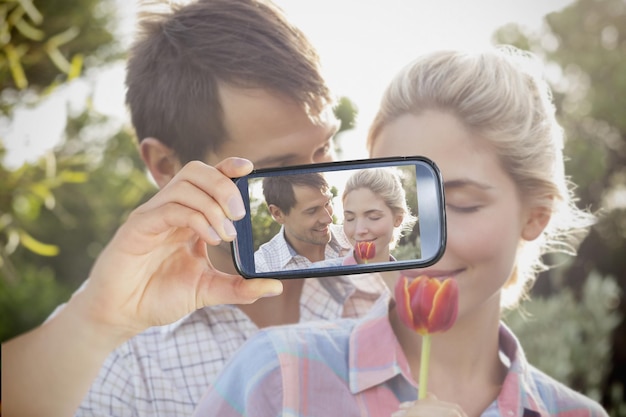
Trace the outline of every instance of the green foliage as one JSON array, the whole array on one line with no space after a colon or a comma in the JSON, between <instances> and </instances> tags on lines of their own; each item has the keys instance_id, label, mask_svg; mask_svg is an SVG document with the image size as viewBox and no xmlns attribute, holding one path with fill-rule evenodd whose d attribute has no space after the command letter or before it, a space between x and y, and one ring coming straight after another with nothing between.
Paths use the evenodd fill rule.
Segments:
<instances>
[{"instance_id":1,"label":"green foliage","mask_svg":"<svg viewBox=\"0 0 626 417\"><path fill-rule=\"evenodd\" d=\"M622 0L579 0L559 13L551 13L545 19L559 46L555 49L546 52L547 58L559 63L571 77L583 75L580 79L584 84L576 87L587 88L586 97L582 98L572 112L588 115L594 119L607 121L622 132L626 132L626 121L623 116L623 110L626 106L626 97L618 92L626 91L626 3Z\"/></svg>"},{"instance_id":2,"label":"green foliage","mask_svg":"<svg viewBox=\"0 0 626 417\"><path fill-rule=\"evenodd\" d=\"M61 251L58 256L44 261L57 271L59 281L75 286L87 277L91 266L100 251L132 209L143 202L154 192L155 188L149 181L144 171L143 164L138 155L133 137L127 129L123 129L109 139L93 143L80 138L85 130L91 130L100 123L106 124L106 120L98 116L88 116L84 114L79 117L81 127L76 126L77 119L68 123L68 129L76 129L75 133L58 152L67 155L89 155L89 182L80 184L68 184L57 191L57 198L60 202L58 210L42 213L39 224L40 236L47 236L59 243ZM59 236L59 227L66 232Z\"/></svg>"},{"instance_id":3,"label":"green foliage","mask_svg":"<svg viewBox=\"0 0 626 417\"><path fill-rule=\"evenodd\" d=\"M345 97L340 97L335 107L334 112L335 116L341 121L341 124L338 133L348 130L353 129L355 126L356 115L358 114L358 110L356 106L349 98Z\"/></svg>"},{"instance_id":4,"label":"green foliage","mask_svg":"<svg viewBox=\"0 0 626 417\"><path fill-rule=\"evenodd\" d=\"M620 291L614 279L591 274L585 284L582 300L578 301L571 289L565 288L553 296L545 298L537 298L524 304L521 310L510 312L505 316L505 321L518 337L524 349L529 362L559 381L599 401L601 397L602 384L610 362L611 334L621 319L617 306Z\"/></svg>"},{"instance_id":5,"label":"green foliage","mask_svg":"<svg viewBox=\"0 0 626 417\"><path fill-rule=\"evenodd\" d=\"M0 341L3 341L34 327L43 322L58 305L67 300L70 294L70 289L56 283L54 271L49 267L41 267L17 262L19 280L9 280L0 270Z\"/></svg>"},{"instance_id":6,"label":"green foliage","mask_svg":"<svg viewBox=\"0 0 626 417\"><path fill-rule=\"evenodd\" d=\"M421 258L421 250L418 246L420 242L418 240L417 244L411 243L402 244L398 244L391 252L391 254L395 259L400 260L413 260Z\"/></svg>"},{"instance_id":7,"label":"green foliage","mask_svg":"<svg viewBox=\"0 0 626 417\"><path fill-rule=\"evenodd\" d=\"M40 235L33 226L44 210L53 210L57 202L53 192L65 184L86 181L86 175L84 168L75 158L63 158L59 160L52 154L48 154L34 164L25 164L14 172L2 168L2 178L0 182L0 211L2 215L0 225L0 270L7 279L13 281L17 279L14 266L9 257L21 244L38 256L54 256L58 254L58 246L51 244L35 236Z\"/></svg>"},{"instance_id":8,"label":"green foliage","mask_svg":"<svg viewBox=\"0 0 626 417\"><path fill-rule=\"evenodd\" d=\"M107 119L88 110L68 122L68 130L72 133L71 137L52 153L35 164L28 164L0 179L0 190L6 190L6 194L0 194L0 200L9 205L0 209L10 220L4 229L17 228L27 231L41 242L53 242L56 249L55 256L47 257L29 247L20 246L9 237L0 241L0 248L7 255L0 279L0 288L6 296L2 300L2 308L11 319L9 324L0 321L0 335L8 337L35 326L88 277L90 268L99 253L131 210L146 200L156 190L145 174L132 134L125 128L111 137L88 141L84 139L86 129L106 132ZM57 170L49 168L53 160ZM22 181L12 180L18 176Z\"/></svg>"},{"instance_id":9,"label":"green foliage","mask_svg":"<svg viewBox=\"0 0 626 417\"><path fill-rule=\"evenodd\" d=\"M13 171L0 164L0 340L4 340L40 324L87 276L95 255L129 211L154 189L142 171L130 134L123 130L106 142L111 133L106 119L87 108L81 115L68 120L67 141L59 149ZM83 69L103 64L121 56L119 46L113 36L115 17L114 0L0 0L0 109L4 118L10 118L15 108L35 103L58 85L80 75ZM0 140L0 160L4 159L5 149Z\"/></svg>"},{"instance_id":10,"label":"green foliage","mask_svg":"<svg viewBox=\"0 0 626 417\"><path fill-rule=\"evenodd\" d=\"M341 123L335 138L339 139L342 132L353 129L355 127L356 117L358 113L357 107L348 97L340 97L334 109L334 115ZM337 140L335 144L335 151L337 155L341 155L342 151L339 140Z\"/></svg>"},{"instance_id":11,"label":"green foliage","mask_svg":"<svg viewBox=\"0 0 626 417\"><path fill-rule=\"evenodd\" d=\"M588 314L599 314L592 319L580 316L583 310L572 311L569 306L586 297L586 291L595 291L588 287L589 271L596 271L603 276L612 276L622 295L617 304L621 320L608 339L608 348L604 344L597 349L608 349L609 353L605 354L606 366L599 362L599 352L577 353L573 351L564 352L571 360L568 365L552 371L583 390L593 386L596 391L600 372L605 379L601 393L590 391L615 416L626 416L626 338L622 335L626 325L626 303L623 295L626 290L626 207L622 196L626 187L626 119L623 112L626 107L626 3L622 0L576 0L563 10L549 14L545 19L545 29L537 33L530 33L513 24L500 29L494 37L497 43L510 43L536 53L550 65L551 79L559 112L558 116L566 132L566 172L578 186L576 193L581 207L588 208L599 215L599 220L580 246L577 258L559 270L549 272L535 287L534 293L557 298L545 300L546 305L551 302L574 315L586 326L596 325L598 333L607 331L605 326L613 320L608 315L605 322L597 311ZM569 321L553 331L569 343L558 342L548 348L551 353L571 343L583 333L591 340L594 335L590 326L575 330L577 323ZM548 362L556 356L537 354L537 360ZM582 346L578 347L591 349L591 341ZM575 298L566 299L567 295L572 290Z\"/></svg>"},{"instance_id":12,"label":"green foliage","mask_svg":"<svg viewBox=\"0 0 626 417\"><path fill-rule=\"evenodd\" d=\"M254 250L257 250L262 244L267 242L279 232L281 226L273 219L264 201L256 199L251 201L251 206L257 207L257 211L253 211L254 215L251 220L252 222L252 231L254 246Z\"/></svg>"},{"instance_id":13,"label":"green foliage","mask_svg":"<svg viewBox=\"0 0 626 417\"><path fill-rule=\"evenodd\" d=\"M32 87L39 90L49 87L59 79L59 75L63 73L64 79L72 79L80 74L83 63L83 57L87 56L87 66L100 64L120 54L111 31L114 18L113 0L88 0L1 0L0 5L0 19L4 23L0 28L0 90L11 88L22 89Z\"/></svg>"}]
</instances>

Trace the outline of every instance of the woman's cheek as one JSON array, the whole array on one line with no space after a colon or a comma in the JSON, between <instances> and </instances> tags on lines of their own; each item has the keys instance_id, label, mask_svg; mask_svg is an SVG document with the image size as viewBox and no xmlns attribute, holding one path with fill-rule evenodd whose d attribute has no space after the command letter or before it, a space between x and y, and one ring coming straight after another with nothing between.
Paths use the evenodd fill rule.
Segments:
<instances>
[{"instance_id":1,"label":"woman's cheek","mask_svg":"<svg viewBox=\"0 0 626 417\"><path fill-rule=\"evenodd\" d=\"M446 251L453 251L468 261L473 260L484 260L489 259L499 254L505 244L506 229L512 226L511 222L500 222L490 213L486 211L482 213L456 213L452 212L447 215L447 244Z\"/></svg>"},{"instance_id":2,"label":"woman's cheek","mask_svg":"<svg viewBox=\"0 0 626 417\"><path fill-rule=\"evenodd\" d=\"M447 244L444 256L453 267L463 267L465 271L459 281L460 295L460 313L483 299L488 298L504 286L510 275L519 240L515 228L515 222L509 221L500 221L492 216L464 216L449 215Z\"/></svg>"}]
</instances>

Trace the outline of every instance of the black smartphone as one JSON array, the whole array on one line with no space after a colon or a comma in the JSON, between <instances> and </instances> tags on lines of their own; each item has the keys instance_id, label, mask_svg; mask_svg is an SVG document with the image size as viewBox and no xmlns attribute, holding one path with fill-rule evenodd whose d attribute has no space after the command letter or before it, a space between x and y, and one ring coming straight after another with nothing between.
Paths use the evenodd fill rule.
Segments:
<instances>
[{"instance_id":1,"label":"black smartphone","mask_svg":"<svg viewBox=\"0 0 626 417\"><path fill-rule=\"evenodd\" d=\"M411 156L344 161L255 170L247 176L233 179L241 192L247 213L243 219L233 222L238 235L231 245L234 263L239 273L246 278L273 278L282 279L331 276L426 267L436 262L444 252L446 240L445 204L441 174L434 162L422 156ZM388 179L395 182L395 188L386 186ZM406 208L401 217L398 203ZM368 186L373 182L378 182L378 189Z\"/></svg>"}]
</instances>

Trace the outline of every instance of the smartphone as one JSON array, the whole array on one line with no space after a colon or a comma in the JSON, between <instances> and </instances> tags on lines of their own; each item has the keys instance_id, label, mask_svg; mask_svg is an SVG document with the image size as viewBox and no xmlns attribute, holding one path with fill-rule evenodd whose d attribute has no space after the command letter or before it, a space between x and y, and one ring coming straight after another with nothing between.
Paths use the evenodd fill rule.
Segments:
<instances>
[{"instance_id":1,"label":"smartphone","mask_svg":"<svg viewBox=\"0 0 626 417\"><path fill-rule=\"evenodd\" d=\"M233 260L238 271L244 278L271 278L282 279L335 276L371 272L420 268L433 264L443 255L446 241L446 229L444 195L440 171L434 162L422 156L411 156L344 161L255 170L247 176L233 179L240 191L246 208L246 217L234 222L237 238L231 243ZM373 204L384 211L381 193L362 194L368 198L347 200L351 205L345 209L343 195L350 178L371 178L380 175L394 175L400 182L408 210L413 220L409 228L402 231L392 244L381 237L374 239L372 231L349 227L361 218L371 229L380 216L372 215L376 211L368 211L368 204ZM360 242L363 236L376 244ZM373 262L376 253L380 259ZM377 230L382 237L386 234Z\"/></svg>"}]
</instances>

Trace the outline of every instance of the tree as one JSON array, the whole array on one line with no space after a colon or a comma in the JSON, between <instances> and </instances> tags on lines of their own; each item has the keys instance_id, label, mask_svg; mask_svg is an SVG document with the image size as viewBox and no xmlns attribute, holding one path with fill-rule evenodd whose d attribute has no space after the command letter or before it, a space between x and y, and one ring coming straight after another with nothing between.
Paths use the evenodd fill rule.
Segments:
<instances>
[{"instance_id":1,"label":"tree","mask_svg":"<svg viewBox=\"0 0 626 417\"><path fill-rule=\"evenodd\" d=\"M109 138L101 128L103 136L94 141L83 140L85 130L98 131L98 125L107 123L106 118L87 108L83 113L68 120L66 131L67 141L34 164L26 164L14 171L6 171L0 182L0 211L5 212L0 247L2 251L0 277L0 340L4 340L39 324L85 280L96 257L131 210L151 196L155 188L146 175L137 151L134 138L127 127Z\"/></svg>"},{"instance_id":2,"label":"tree","mask_svg":"<svg viewBox=\"0 0 626 417\"><path fill-rule=\"evenodd\" d=\"M116 21L113 0L100 1L96 0L3 0L0 6L0 16L4 24L1 30L0 45L2 52L0 56L0 90L4 92L10 89L24 90L28 88L40 91L65 80L79 76L84 64L86 68L95 67L120 56L120 49L111 31L112 23ZM2 102L6 106L11 107L13 95L11 95L8 102Z\"/></svg>"},{"instance_id":3,"label":"tree","mask_svg":"<svg viewBox=\"0 0 626 417\"><path fill-rule=\"evenodd\" d=\"M578 186L577 193L581 207L588 207L599 215L599 221L580 246L578 255L571 264L542 276L536 287L536 293L544 297L553 295L566 287L572 287L576 301L582 302L587 279L592 272L615 279L622 295L614 307L620 310L621 322L613 331L609 372L602 386L602 403L616 415L626 415L626 303L623 295L626 291L626 205L621 197L626 189L626 120L623 113L626 108L626 3L622 0L578 0L561 11L549 14L545 19L546 29L539 33L527 33L514 24L501 29L494 36L499 43L509 43L537 53L559 73L559 77L552 81L559 110L559 117L566 131L567 172ZM586 382L580 379L573 382L575 388L584 390Z\"/></svg>"},{"instance_id":4,"label":"tree","mask_svg":"<svg viewBox=\"0 0 626 417\"><path fill-rule=\"evenodd\" d=\"M41 322L76 286L59 284L57 278L62 275L49 260L64 258L64 246L58 242L60 236L69 236L61 225L72 216L64 208L63 190L85 184L95 164L83 154L68 152L50 152L34 164L26 164L18 169L10 170L0 163L0 318L0 340L4 340ZM117 57L120 49L111 32L114 15L114 0L48 0L44 1L20 0L0 2L0 16L3 22L0 31L0 103L2 118L10 120L14 109L28 105L35 105L42 96L52 93L55 87L82 74L84 70L94 67ZM0 160L4 160L4 146L0 141ZM83 193L79 192L66 200L73 201ZM65 260L68 266L78 264ZM46 230L55 229L54 232L47 235Z\"/></svg>"}]
</instances>

